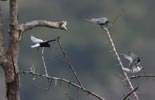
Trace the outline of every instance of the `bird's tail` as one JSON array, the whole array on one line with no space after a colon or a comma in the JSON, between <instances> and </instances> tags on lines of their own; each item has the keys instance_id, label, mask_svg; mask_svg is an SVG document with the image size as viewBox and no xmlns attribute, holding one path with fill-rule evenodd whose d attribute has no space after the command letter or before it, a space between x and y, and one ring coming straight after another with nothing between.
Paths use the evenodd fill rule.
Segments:
<instances>
[{"instance_id":1,"label":"bird's tail","mask_svg":"<svg viewBox=\"0 0 155 100\"><path fill-rule=\"evenodd\" d=\"M52 42L57 40L55 39L51 39L51 40L46 41L48 42Z\"/></svg>"}]
</instances>

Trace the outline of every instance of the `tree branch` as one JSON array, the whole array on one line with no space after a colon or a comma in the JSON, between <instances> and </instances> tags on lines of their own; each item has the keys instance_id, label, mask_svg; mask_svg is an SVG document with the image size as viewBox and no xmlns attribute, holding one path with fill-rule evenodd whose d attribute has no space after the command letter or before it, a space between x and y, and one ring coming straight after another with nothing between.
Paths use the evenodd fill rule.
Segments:
<instances>
[{"instance_id":1,"label":"tree branch","mask_svg":"<svg viewBox=\"0 0 155 100\"><path fill-rule=\"evenodd\" d=\"M134 89L126 95L126 96L122 99L125 100L134 92L138 90L138 87L137 87Z\"/></svg>"},{"instance_id":2,"label":"tree branch","mask_svg":"<svg viewBox=\"0 0 155 100\"><path fill-rule=\"evenodd\" d=\"M60 37L58 37L57 40L57 42L61 50L63 55L65 58L66 62L67 62L69 67L74 75L79 85L84 88L81 81L80 80L74 68L74 67L71 62L68 56L67 55L67 54L64 49L60 40Z\"/></svg>"},{"instance_id":3,"label":"tree branch","mask_svg":"<svg viewBox=\"0 0 155 100\"><path fill-rule=\"evenodd\" d=\"M141 78L155 78L155 75L140 75L138 76L131 76L130 79L134 79Z\"/></svg>"},{"instance_id":4,"label":"tree branch","mask_svg":"<svg viewBox=\"0 0 155 100\"><path fill-rule=\"evenodd\" d=\"M48 76L47 66L46 65L44 56L44 52L45 48L43 46L42 50L42 54L41 52L42 56L41 54L42 58L41 56L42 60L44 69L46 77L47 76Z\"/></svg>"},{"instance_id":5,"label":"tree branch","mask_svg":"<svg viewBox=\"0 0 155 100\"><path fill-rule=\"evenodd\" d=\"M48 76L44 74L44 75L37 73L32 70L29 71L22 71L19 73L24 74L29 74L33 76L37 76L47 78L49 80L50 79L51 80L63 82L68 84L74 87L79 89L88 94L91 95L96 98L100 100L107 100L105 99L93 92L87 89L86 89L75 83L66 79L57 77Z\"/></svg>"},{"instance_id":6,"label":"tree branch","mask_svg":"<svg viewBox=\"0 0 155 100\"><path fill-rule=\"evenodd\" d=\"M67 26L66 28L67 22L66 21L56 22L52 22L44 20L33 20L35 21L26 22L25 24L21 24L19 27L21 28L19 28L21 32L24 32L29 30L35 27L41 26L45 27L54 28L58 29L67 30Z\"/></svg>"},{"instance_id":7,"label":"tree branch","mask_svg":"<svg viewBox=\"0 0 155 100\"><path fill-rule=\"evenodd\" d=\"M74 98L72 97L67 93L64 94L71 100L74 100Z\"/></svg>"},{"instance_id":8,"label":"tree branch","mask_svg":"<svg viewBox=\"0 0 155 100\"><path fill-rule=\"evenodd\" d=\"M131 90L134 90L134 88L126 72L122 70L125 68L121 60L117 51L114 43L111 36L108 28L104 27L103 29L105 30L108 37L111 43L112 47L113 50L116 57L118 61L120 66L121 66L122 71L125 77L125 80L127 80L127 84L128 83ZM139 100L139 98L136 92L134 91L133 93L136 99L137 100Z\"/></svg>"}]
</instances>

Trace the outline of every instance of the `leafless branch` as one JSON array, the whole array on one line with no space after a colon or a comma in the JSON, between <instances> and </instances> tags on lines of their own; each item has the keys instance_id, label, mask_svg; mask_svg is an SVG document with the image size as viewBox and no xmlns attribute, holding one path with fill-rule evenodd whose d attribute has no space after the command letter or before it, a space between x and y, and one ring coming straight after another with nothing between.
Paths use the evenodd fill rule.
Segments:
<instances>
[{"instance_id":1,"label":"leafless branch","mask_svg":"<svg viewBox=\"0 0 155 100\"><path fill-rule=\"evenodd\" d=\"M29 74L33 76L37 76L47 78L48 80L50 80L48 79L53 80L57 82L58 81L63 82L74 87L79 89L88 94L91 95L96 98L100 100L107 100L97 94L85 88L84 88L77 84L73 82L66 79L57 77L47 76L44 74L40 74L30 70L31 71L22 71L19 73L24 74Z\"/></svg>"},{"instance_id":2,"label":"leafless branch","mask_svg":"<svg viewBox=\"0 0 155 100\"><path fill-rule=\"evenodd\" d=\"M126 95L123 99L124 100L125 100L132 94L139 89L138 88L137 86L135 89L134 89Z\"/></svg>"},{"instance_id":3,"label":"leafless branch","mask_svg":"<svg viewBox=\"0 0 155 100\"><path fill-rule=\"evenodd\" d=\"M115 45L111 36L108 28L104 27L103 29L104 29L111 43L112 48L116 57L118 61L120 66L121 66L122 71L125 77L125 80L127 80L127 84L128 83L131 90L134 90L134 88L126 72L122 70L125 68L122 62L116 49ZM136 92L134 91L133 93L136 99L137 100L139 100L139 98Z\"/></svg>"},{"instance_id":4,"label":"leafless branch","mask_svg":"<svg viewBox=\"0 0 155 100\"><path fill-rule=\"evenodd\" d=\"M33 21L27 22L23 24L20 25L19 28L21 32L24 32L29 30L35 27L40 26L46 27L59 29L66 30L67 30L67 26L66 28L67 22L65 21L58 22L54 22L43 20L35 20Z\"/></svg>"},{"instance_id":5,"label":"leafless branch","mask_svg":"<svg viewBox=\"0 0 155 100\"><path fill-rule=\"evenodd\" d=\"M48 76L47 68L44 57L44 50L45 48L43 46L42 51L42 60L45 72L45 75Z\"/></svg>"},{"instance_id":6,"label":"leafless branch","mask_svg":"<svg viewBox=\"0 0 155 100\"><path fill-rule=\"evenodd\" d=\"M67 93L64 94L71 100L74 100L74 98L72 97Z\"/></svg>"},{"instance_id":7,"label":"leafless branch","mask_svg":"<svg viewBox=\"0 0 155 100\"><path fill-rule=\"evenodd\" d=\"M155 78L155 75L140 75L138 76L131 76L130 79L134 79L141 78Z\"/></svg>"},{"instance_id":8,"label":"leafless branch","mask_svg":"<svg viewBox=\"0 0 155 100\"><path fill-rule=\"evenodd\" d=\"M71 62L68 56L67 55L67 54L64 49L60 40L60 37L59 39L58 37L57 42L62 52L64 57L65 57L66 62L67 62L69 67L74 75L79 85L83 88L84 88L81 81L80 80L74 68L74 67Z\"/></svg>"}]
</instances>

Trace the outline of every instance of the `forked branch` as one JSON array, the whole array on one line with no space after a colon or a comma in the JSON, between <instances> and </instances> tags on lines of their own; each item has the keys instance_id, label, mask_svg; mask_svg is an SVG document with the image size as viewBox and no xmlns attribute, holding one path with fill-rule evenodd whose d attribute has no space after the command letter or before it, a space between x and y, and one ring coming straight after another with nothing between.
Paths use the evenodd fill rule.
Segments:
<instances>
[{"instance_id":1,"label":"forked branch","mask_svg":"<svg viewBox=\"0 0 155 100\"><path fill-rule=\"evenodd\" d=\"M63 82L76 88L81 90L86 93L93 96L94 97L100 100L107 100L97 94L87 89L86 89L75 83L66 79L57 77L48 76L44 74L40 74L33 71L22 71L19 73L24 74L29 74L33 76L33 77L36 76L47 78L48 80L52 80L58 82L58 81Z\"/></svg>"},{"instance_id":2,"label":"forked branch","mask_svg":"<svg viewBox=\"0 0 155 100\"><path fill-rule=\"evenodd\" d=\"M108 37L112 46L113 51L118 61L120 66L121 66L122 71L125 77L125 80L127 80L127 84L128 83L131 90L134 90L134 88L126 72L122 70L125 68L122 62L116 49L115 45L111 36L108 28L104 27L103 29L105 30ZM137 99L135 100L139 100L139 98L136 92L135 91L133 93L135 98Z\"/></svg>"},{"instance_id":3,"label":"forked branch","mask_svg":"<svg viewBox=\"0 0 155 100\"><path fill-rule=\"evenodd\" d=\"M68 65L75 77L79 85L83 88L84 88L81 81L80 80L74 68L74 67L71 62L68 56L67 55L67 54L64 49L60 40L60 37L58 37L57 40L57 42L60 48L62 53L65 58L66 61Z\"/></svg>"},{"instance_id":4,"label":"forked branch","mask_svg":"<svg viewBox=\"0 0 155 100\"><path fill-rule=\"evenodd\" d=\"M128 97L133 93L138 90L138 87L136 87L136 88L127 94L123 99L123 100L127 100Z\"/></svg>"}]
</instances>

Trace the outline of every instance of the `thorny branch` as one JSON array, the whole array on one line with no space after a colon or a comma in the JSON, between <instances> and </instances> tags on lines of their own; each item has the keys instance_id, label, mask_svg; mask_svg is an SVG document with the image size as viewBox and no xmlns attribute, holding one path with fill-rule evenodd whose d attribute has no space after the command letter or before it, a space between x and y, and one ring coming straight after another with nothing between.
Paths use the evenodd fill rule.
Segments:
<instances>
[{"instance_id":1,"label":"thorny branch","mask_svg":"<svg viewBox=\"0 0 155 100\"><path fill-rule=\"evenodd\" d=\"M44 56L44 52L45 48L43 46L42 50L41 55L42 60L45 73L46 76L48 76L47 66L46 65ZM54 39L53 40L53 41L57 41L57 38L59 38L59 36Z\"/></svg>"},{"instance_id":2,"label":"thorny branch","mask_svg":"<svg viewBox=\"0 0 155 100\"><path fill-rule=\"evenodd\" d=\"M67 93L64 94L71 100L74 100L74 98L72 97Z\"/></svg>"},{"instance_id":3,"label":"thorny branch","mask_svg":"<svg viewBox=\"0 0 155 100\"><path fill-rule=\"evenodd\" d=\"M85 88L84 88L81 86L73 82L66 79L57 77L47 76L45 74L41 74L37 73L32 70L29 71L22 71L19 73L24 74L29 74L33 76L37 76L47 78L49 80L54 80L56 83L58 81L63 82L74 87L79 89L88 94L93 96L94 97L95 97L100 100L107 100L97 94Z\"/></svg>"},{"instance_id":4,"label":"thorny branch","mask_svg":"<svg viewBox=\"0 0 155 100\"><path fill-rule=\"evenodd\" d=\"M134 92L138 90L138 87L136 87L136 88L127 94L127 95L122 99L125 100Z\"/></svg>"},{"instance_id":5,"label":"thorny branch","mask_svg":"<svg viewBox=\"0 0 155 100\"><path fill-rule=\"evenodd\" d=\"M44 57L44 50L45 48L43 46L42 51L42 60L45 72L45 75L48 76L47 68Z\"/></svg>"},{"instance_id":6,"label":"thorny branch","mask_svg":"<svg viewBox=\"0 0 155 100\"><path fill-rule=\"evenodd\" d=\"M71 62L68 56L67 55L67 54L64 49L60 40L60 36L58 39L57 37L57 42L62 52L64 57L65 57L66 62L68 63L69 67L74 75L76 79L77 80L79 85L83 88L84 88L81 81L80 80L74 68L74 67Z\"/></svg>"},{"instance_id":7,"label":"thorny branch","mask_svg":"<svg viewBox=\"0 0 155 100\"><path fill-rule=\"evenodd\" d=\"M104 29L111 43L113 51L114 52L116 57L118 61L120 66L121 66L121 68L125 77L125 80L127 80L127 84L128 83L131 90L134 90L134 88L126 72L124 71L123 70L125 68L122 62L116 49L115 45L111 36L108 28L104 27L103 29ZM137 100L139 100L139 98L136 92L134 91L133 93L136 99Z\"/></svg>"},{"instance_id":8,"label":"thorny branch","mask_svg":"<svg viewBox=\"0 0 155 100\"><path fill-rule=\"evenodd\" d=\"M86 93L93 96L94 97L95 97L100 100L107 100L97 94L83 87L83 84L82 86L81 82L78 77L74 69L72 64L71 63L71 62L68 57L62 45L60 39L59 41L60 37L58 36L55 40L57 41L59 45L66 60L69 65L69 66L77 79L79 83L77 84L64 78L55 77L51 76L49 76L47 72L47 68L43 55L44 49L42 49L42 57L43 57L42 59L45 71L45 74L42 74L35 72L34 68L32 68L28 71L21 71L20 74L29 74L33 76L33 78L36 76L42 77L46 78L49 82L49 86L48 90L54 80L55 86L59 80L61 83L63 82L69 85L70 87L70 85L76 88L81 90ZM33 65L32 67L34 67Z\"/></svg>"},{"instance_id":9,"label":"thorny branch","mask_svg":"<svg viewBox=\"0 0 155 100\"><path fill-rule=\"evenodd\" d=\"M140 75L138 76L131 76L130 79L134 79L143 78L155 78L155 75Z\"/></svg>"}]
</instances>

